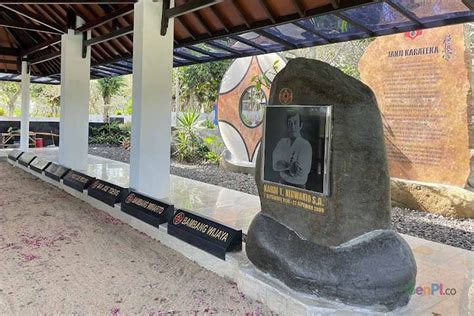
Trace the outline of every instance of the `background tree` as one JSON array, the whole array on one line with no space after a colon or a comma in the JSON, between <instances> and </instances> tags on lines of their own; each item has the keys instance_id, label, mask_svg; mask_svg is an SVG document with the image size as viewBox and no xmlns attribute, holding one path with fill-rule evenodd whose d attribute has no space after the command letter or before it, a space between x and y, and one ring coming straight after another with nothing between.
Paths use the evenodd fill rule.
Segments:
<instances>
[{"instance_id":1,"label":"background tree","mask_svg":"<svg viewBox=\"0 0 474 316\"><path fill-rule=\"evenodd\" d=\"M356 40L347 42L337 43L329 45L319 46L283 52L283 55L288 59L298 57L302 57L319 60L331 64L331 65L340 69L345 73L355 78L360 80L360 74L358 70L358 63L368 45L375 39L363 39L361 40Z\"/></svg>"},{"instance_id":2,"label":"background tree","mask_svg":"<svg viewBox=\"0 0 474 316\"><path fill-rule=\"evenodd\" d=\"M32 117L59 117L60 113L60 86L58 85L36 84L32 84L30 90L31 96L32 110Z\"/></svg>"},{"instance_id":3,"label":"background tree","mask_svg":"<svg viewBox=\"0 0 474 316\"><path fill-rule=\"evenodd\" d=\"M17 104L18 99L21 93L21 88L19 83L13 82L0 82L0 101L4 107L6 107L7 112L10 117L15 116L15 108Z\"/></svg>"},{"instance_id":4,"label":"background tree","mask_svg":"<svg viewBox=\"0 0 474 316\"><path fill-rule=\"evenodd\" d=\"M192 66L180 67L175 70L175 74L179 82L180 91L179 92L179 102L186 105L191 110L199 110L202 112L209 112L212 108L212 101L217 100L218 97L219 87L224 74L232 62L231 60L220 61L193 65Z\"/></svg>"},{"instance_id":5,"label":"background tree","mask_svg":"<svg viewBox=\"0 0 474 316\"><path fill-rule=\"evenodd\" d=\"M92 114L97 114L95 115L103 114L103 101L102 97L101 92L99 89L97 80L91 80L90 83L90 87L89 108L89 113Z\"/></svg>"},{"instance_id":6,"label":"background tree","mask_svg":"<svg viewBox=\"0 0 474 316\"><path fill-rule=\"evenodd\" d=\"M104 122L110 122L110 114L113 113L111 103L113 97L120 94L122 89L125 85L124 78L120 76L105 78L98 80L98 88L102 97L104 104L103 108L103 112Z\"/></svg>"}]
</instances>

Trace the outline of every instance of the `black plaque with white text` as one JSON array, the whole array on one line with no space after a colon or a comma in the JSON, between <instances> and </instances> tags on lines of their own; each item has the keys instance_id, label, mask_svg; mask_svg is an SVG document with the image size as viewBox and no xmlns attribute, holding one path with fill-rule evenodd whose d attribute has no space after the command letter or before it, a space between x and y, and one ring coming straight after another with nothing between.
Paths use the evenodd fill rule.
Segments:
<instances>
[{"instance_id":1,"label":"black plaque with white text","mask_svg":"<svg viewBox=\"0 0 474 316\"><path fill-rule=\"evenodd\" d=\"M94 180L88 188L88 195L102 202L113 207L116 204L121 202L125 196L127 194L128 190L122 187L100 180Z\"/></svg>"},{"instance_id":2,"label":"black plaque with white text","mask_svg":"<svg viewBox=\"0 0 474 316\"><path fill-rule=\"evenodd\" d=\"M52 163L44 159L40 158L37 157L37 158L33 160L30 164L30 169L36 172L41 173Z\"/></svg>"},{"instance_id":3,"label":"black plaque with white text","mask_svg":"<svg viewBox=\"0 0 474 316\"><path fill-rule=\"evenodd\" d=\"M45 176L46 176L58 182L68 173L70 169L52 162L45 170Z\"/></svg>"},{"instance_id":4,"label":"black plaque with white text","mask_svg":"<svg viewBox=\"0 0 474 316\"><path fill-rule=\"evenodd\" d=\"M82 192L89 187L89 185L96 179L93 177L91 177L85 174L72 170L70 170L65 176L63 179L63 184L72 188L80 192Z\"/></svg>"},{"instance_id":5,"label":"black plaque with white text","mask_svg":"<svg viewBox=\"0 0 474 316\"><path fill-rule=\"evenodd\" d=\"M158 227L162 224L167 223L174 214L174 208L173 206L160 201L155 200L138 193L131 191L127 196L121 203L121 210L153 226Z\"/></svg>"},{"instance_id":6,"label":"black plaque with white text","mask_svg":"<svg viewBox=\"0 0 474 316\"><path fill-rule=\"evenodd\" d=\"M24 152L20 150L15 150L11 151L8 155L8 159L10 159L12 161L17 161L19 158Z\"/></svg>"},{"instance_id":7,"label":"black plaque with white text","mask_svg":"<svg viewBox=\"0 0 474 316\"><path fill-rule=\"evenodd\" d=\"M28 153L24 152L18 159L18 163L23 166L28 167L31 162L36 158L36 155L32 153Z\"/></svg>"},{"instance_id":8,"label":"black plaque with white text","mask_svg":"<svg viewBox=\"0 0 474 316\"><path fill-rule=\"evenodd\" d=\"M172 235L221 259L225 260L225 256L226 252L242 250L242 230L238 231L195 214L182 210L177 210L175 214L168 224L168 234Z\"/></svg>"}]
</instances>

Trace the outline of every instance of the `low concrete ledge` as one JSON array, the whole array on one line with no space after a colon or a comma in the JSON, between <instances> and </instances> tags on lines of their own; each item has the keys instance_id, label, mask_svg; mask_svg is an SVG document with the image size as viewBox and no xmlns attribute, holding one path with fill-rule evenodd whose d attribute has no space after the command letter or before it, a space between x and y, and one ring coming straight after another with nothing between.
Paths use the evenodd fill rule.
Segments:
<instances>
[{"instance_id":1,"label":"low concrete ledge","mask_svg":"<svg viewBox=\"0 0 474 316\"><path fill-rule=\"evenodd\" d=\"M454 186L428 183L391 178L391 196L392 202L396 205L411 209L420 210L449 217L462 218L474 218L474 192Z\"/></svg>"}]
</instances>

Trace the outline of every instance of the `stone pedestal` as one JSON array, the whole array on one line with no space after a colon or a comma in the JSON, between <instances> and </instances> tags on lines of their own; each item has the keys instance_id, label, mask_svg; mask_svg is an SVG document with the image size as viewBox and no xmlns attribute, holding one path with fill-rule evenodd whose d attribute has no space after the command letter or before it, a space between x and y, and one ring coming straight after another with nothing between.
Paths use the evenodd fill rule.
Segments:
<instances>
[{"instance_id":1,"label":"stone pedestal","mask_svg":"<svg viewBox=\"0 0 474 316\"><path fill-rule=\"evenodd\" d=\"M261 213L256 216L249 229L246 249L249 258L259 269L272 275L298 291L340 300L346 303L366 306L381 305L390 310L406 304L411 296L406 288L415 283L416 265L409 246L390 228L390 184L383 135L382 121L374 95L367 86L327 64L318 61L299 58L293 60L276 76L271 89L269 105L280 105L284 103L296 105L332 105L332 140L329 155L329 191L327 195L295 189L293 196L299 196L298 192L318 203L318 212L277 202L266 195L262 172L262 154L257 158L256 181L261 199Z\"/></svg>"}]
</instances>

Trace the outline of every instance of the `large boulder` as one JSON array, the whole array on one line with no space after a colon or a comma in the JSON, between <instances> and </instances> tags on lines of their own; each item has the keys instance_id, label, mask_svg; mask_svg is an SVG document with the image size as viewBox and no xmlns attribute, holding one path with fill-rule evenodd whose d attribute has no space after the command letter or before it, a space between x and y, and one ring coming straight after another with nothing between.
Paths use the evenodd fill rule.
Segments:
<instances>
[{"instance_id":1,"label":"large boulder","mask_svg":"<svg viewBox=\"0 0 474 316\"><path fill-rule=\"evenodd\" d=\"M474 192L459 187L439 184L427 183L392 178L391 183L391 192L392 202L396 205L411 209L424 211L449 217L460 218L474 218Z\"/></svg>"},{"instance_id":2,"label":"large boulder","mask_svg":"<svg viewBox=\"0 0 474 316\"><path fill-rule=\"evenodd\" d=\"M257 159L256 180L261 200L261 213L255 217L249 229L246 247L248 257L260 270L267 272L298 291L338 299L350 304L384 306L389 310L408 303L410 295L406 289L408 285L415 283L416 271L415 260L407 243L390 229L390 180L388 172L381 118L374 95L367 86L330 65L314 60L298 58L293 60L276 76L271 89L269 105L282 105L282 91L291 95L291 105L332 105L332 139L330 156L329 195L312 194L323 202L324 213L315 212L281 203L265 198L261 152Z\"/></svg>"}]
</instances>

